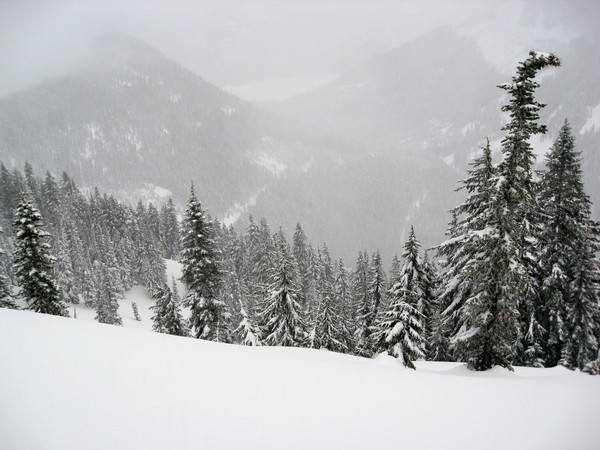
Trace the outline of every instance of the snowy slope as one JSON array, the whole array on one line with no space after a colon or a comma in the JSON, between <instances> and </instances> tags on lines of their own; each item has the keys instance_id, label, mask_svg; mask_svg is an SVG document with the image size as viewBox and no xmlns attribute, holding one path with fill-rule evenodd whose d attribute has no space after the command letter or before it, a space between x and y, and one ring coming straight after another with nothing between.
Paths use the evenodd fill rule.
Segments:
<instances>
[{"instance_id":1,"label":"snowy slope","mask_svg":"<svg viewBox=\"0 0 600 450\"><path fill-rule=\"evenodd\" d=\"M389 356L371 360L320 351L286 348L244 347L169 336L107 325L92 326L84 321L19 311L0 310L0 399L0 441L4 449L167 449L307 448L316 449L383 448L507 449L597 448L600 432L596 422L600 414L600 378L562 369L518 369L513 373L498 369L483 374L471 373L458 363L419 363L416 371L407 370Z\"/></svg>"}]
</instances>

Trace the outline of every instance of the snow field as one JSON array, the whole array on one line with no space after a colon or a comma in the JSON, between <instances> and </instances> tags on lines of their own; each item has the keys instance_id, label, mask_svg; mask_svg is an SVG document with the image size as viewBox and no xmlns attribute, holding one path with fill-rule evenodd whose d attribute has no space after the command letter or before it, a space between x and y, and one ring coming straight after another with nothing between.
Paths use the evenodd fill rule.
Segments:
<instances>
[{"instance_id":1,"label":"snow field","mask_svg":"<svg viewBox=\"0 0 600 450\"><path fill-rule=\"evenodd\" d=\"M600 439L600 378L559 368L551 369L516 368L515 374L499 368L481 374L468 371L462 364L417 362L417 371L407 370L395 359L384 355L372 360L310 349L238 346L163 335L125 328L22 311L0 310L0 399L0 441L4 449L192 449L291 449L418 448L471 449L595 449Z\"/></svg>"}]
</instances>

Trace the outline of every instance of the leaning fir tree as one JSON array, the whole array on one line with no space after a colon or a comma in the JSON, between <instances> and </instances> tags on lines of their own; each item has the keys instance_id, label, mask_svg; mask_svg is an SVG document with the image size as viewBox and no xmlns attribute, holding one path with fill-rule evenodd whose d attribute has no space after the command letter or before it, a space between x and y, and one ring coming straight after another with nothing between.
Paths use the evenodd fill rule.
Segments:
<instances>
[{"instance_id":1,"label":"leaning fir tree","mask_svg":"<svg viewBox=\"0 0 600 450\"><path fill-rule=\"evenodd\" d=\"M533 170L535 156L529 140L533 135L546 133L546 126L538 123L540 110L546 106L535 99L534 94L539 85L534 79L538 72L547 67L556 67L560 65L559 59L552 54L541 52L531 51L528 58L517 66L517 73L510 83L506 83L499 86L511 96L510 102L502 107L502 111L509 113L510 120L502 129L508 133L502 142L502 151L504 158L498 167L499 213L500 235L514 247L516 259L511 256L501 262L504 272L513 281L507 292L517 303L519 327L517 337L517 346L512 359L523 365L541 365L540 344L543 332L537 317L536 301L538 289L535 276L538 263L536 259L536 235L543 222L538 210Z\"/></svg>"},{"instance_id":2,"label":"leaning fir tree","mask_svg":"<svg viewBox=\"0 0 600 450\"><path fill-rule=\"evenodd\" d=\"M225 342L229 340L227 325L229 317L225 303L219 299L222 275L218 264L219 256L215 242L212 223L206 216L196 196L192 185L189 199L182 225L181 254L182 271L181 280L187 286L188 292L184 300L184 306L190 309L190 325L193 330L194 337L204 339Z\"/></svg>"},{"instance_id":3,"label":"leaning fir tree","mask_svg":"<svg viewBox=\"0 0 600 450\"><path fill-rule=\"evenodd\" d=\"M512 369L512 361L531 363L537 359L536 352L541 332L535 313L535 297L537 292L534 274L535 264L535 234L540 221L537 208L532 170L534 155L528 140L533 135L545 132L545 126L538 124L539 112L544 105L536 101L533 94L539 85L533 80L538 71L549 66L559 66L559 61L554 55L531 51L528 59L519 64L512 82L499 86L511 96L509 102L501 109L509 114L510 120L502 129L508 133L502 142L503 160L488 183L477 189L483 201L476 215L466 210L468 229L457 229L455 235L464 240L457 250L466 253L461 277L466 276L462 300L454 314L457 318L450 341L456 357L467 362L471 369L486 370L496 365ZM444 289L454 288L452 283Z\"/></svg>"},{"instance_id":4,"label":"leaning fir tree","mask_svg":"<svg viewBox=\"0 0 600 450\"><path fill-rule=\"evenodd\" d=\"M46 242L49 234L43 230L43 219L38 210L34 207L30 194L23 191L19 196L19 203L16 211L14 224L15 238L14 263L15 274L21 289L20 295L29 304L29 309L37 312L54 315L68 316L68 310L62 299L54 277L53 270L55 259L50 253L50 245Z\"/></svg>"}]
</instances>

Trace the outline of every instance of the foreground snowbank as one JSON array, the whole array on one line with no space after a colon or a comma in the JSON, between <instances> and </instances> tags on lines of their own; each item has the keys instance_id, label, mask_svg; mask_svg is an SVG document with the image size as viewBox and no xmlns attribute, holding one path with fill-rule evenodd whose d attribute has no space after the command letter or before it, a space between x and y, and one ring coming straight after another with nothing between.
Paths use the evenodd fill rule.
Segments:
<instances>
[{"instance_id":1,"label":"foreground snowbank","mask_svg":"<svg viewBox=\"0 0 600 450\"><path fill-rule=\"evenodd\" d=\"M513 373L498 369L481 374L470 372L457 363L417 363L418 371L406 370L395 359L384 356L370 360L315 350L280 348L250 348L169 336L106 325L90 326L88 322L21 311L0 310L0 441L4 449L180 449L184 448L337 449L364 448L559 449L596 448L600 439L600 378L562 369L518 369Z\"/></svg>"}]
</instances>

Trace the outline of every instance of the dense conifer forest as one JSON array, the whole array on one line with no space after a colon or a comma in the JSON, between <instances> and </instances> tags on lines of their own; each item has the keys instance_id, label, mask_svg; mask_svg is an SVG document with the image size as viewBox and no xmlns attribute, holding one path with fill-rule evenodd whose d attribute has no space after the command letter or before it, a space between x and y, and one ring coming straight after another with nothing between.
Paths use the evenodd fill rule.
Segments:
<instances>
[{"instance_id":1,"label":"dense conifer forest","mask_svg":"<svg viewBox=\"0 0 600 450\"><path fill-rule=\"evenodd\" d=\"M378 250L361 250L352 265L330 254L327 243L311 243L299 222L294 231L271 230L266 219L251 218L243 231L214 221L202 206L202 194L191 187L187 206L172 203L127 205L97 190L83 193L65 172L58 178L50 172L38 178L27 163L23 169L0 166L0 306L68 316L67 305L83 303L95 309L98 322L121 325L118 300L132 285L144 285L155 300L152 328L158 332L235 344L320 348L367 357L386 351L414 369L413 360L464 361L474 370L486 370L496 366L565 367L598 373L598 344L600 337L598 244L599 225L591 220L591 203L582 183L581 156L567 120L547 154L544 171L534 172L535 156L528 139L547 130L537 121L543 105L535 100L536 76L542 69L561 66L557 56L533 51L519 66L511 82L501 85L509 100L501 109L509 115L500 149L485 145L470 164L467 177L459 184L466 200L452 210L446 240L434 249L422 249L414 228L400 253L386 269ZM174 280L167 279L164 259L179 260L186 292L178 293Z\"/></svg>"}]
</instances>

